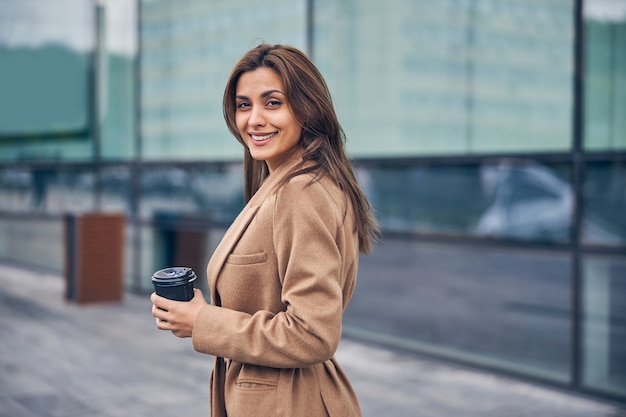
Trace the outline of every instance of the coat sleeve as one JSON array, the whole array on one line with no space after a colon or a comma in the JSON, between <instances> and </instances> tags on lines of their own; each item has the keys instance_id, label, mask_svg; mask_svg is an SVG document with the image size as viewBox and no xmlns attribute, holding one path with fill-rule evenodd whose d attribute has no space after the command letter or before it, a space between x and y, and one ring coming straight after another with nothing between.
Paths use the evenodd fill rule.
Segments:
<instances>
[{"instance_id":1,"label":"coat sleeve","mask_svg":"<svg viewBox=\"0 0 626 417\"><path fill-rule=\"evenodd\" d=\"M287 308L277 314L263 310L250 314L214 306L206 306L200 313L194 326L193 344L196 350L246 363L279 368L307 367L331 358L336 351L341 335L341 324L343 309L343 284L345 279L342 275L343 256L340 237L344 216L344 206L335 200L320 182L309 183L310 177L292 179L278 191L275 202L272 238L278 262L278 275L282 285L281 301Z\"/></svg>"}]
</instances>

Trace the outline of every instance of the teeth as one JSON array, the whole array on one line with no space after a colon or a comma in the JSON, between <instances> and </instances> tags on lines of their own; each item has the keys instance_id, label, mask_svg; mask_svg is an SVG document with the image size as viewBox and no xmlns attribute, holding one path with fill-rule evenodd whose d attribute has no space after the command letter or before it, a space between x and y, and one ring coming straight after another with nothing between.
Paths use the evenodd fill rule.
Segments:
<instances>
[{"instance_id":1,"label":"teeth","mask_svg":"<svg viewBox=\"0 0 626 417\"><path fill-rule=\"evenodd\" d=\"M262 141L270 138L276 135L277 134L276 132L261 136L250 135L254 141Z\"/></svg>"}]
</instances>

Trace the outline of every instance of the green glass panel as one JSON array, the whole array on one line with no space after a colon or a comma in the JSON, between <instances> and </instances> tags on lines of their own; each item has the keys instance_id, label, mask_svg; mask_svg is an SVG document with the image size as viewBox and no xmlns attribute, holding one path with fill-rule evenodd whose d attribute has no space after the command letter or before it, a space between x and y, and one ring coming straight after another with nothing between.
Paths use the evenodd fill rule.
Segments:
<instances>
[{"instance_id":1,"label":"green glass panel","mask_svg":"<svg viewBox=\"0 0 626 417\"><path fill-rule=\"evenodd\" d=\"M610 14L612 9L608 8L607 13L597 17L591 15L585 25L586 39L585 120L584 142L586 150L595 151L626 150L626 14Z\"/></svg>"},{"instance_id":2,"label":"green glass panel","mask_svg":"<svg viewBox=\"0 0 626 417\"><path fill-rule=\"evenodd\" d=\"M141 105L142 157L149 160L167 159L188 160L226 160L241 159L243 155L241 146L227 130L221 107L225 83L235 63L245 51L261 42L289 44L304 49L306 45L306 1L278 0L259 2L251 0L233 2L225 1L184 0L175 2L165 1L146 1L142 3L142 22L141 39L142 51L141 70L142 84Z\"/></svg>"},{"instance_id":3,"label":"green glass panel","mask_svg":"<svg viewBox=\"0 0 626 417\"><path fill-rule=\"evenodd\" d=\"M483 153L568 151L571 147L572 78L573 74L573 0L542 1L521 0L504 2L489 0L465 1L419 1L407 0L394 2L393 6L376 0L335 2L330 0L314 1L314 59L327 79L348 137L348 145L351 155L370 157Z\"/></svg>"},{"instance_id":4,"label":"green glass panel","mask_svg":"<svg viewBox=\"0 0 626 417\"><path fill-rule=\"evenodd\" d=\"M0 0L0 97L0 161L85 160L92 156L92 146L89 136L91 89L91 54L95 39L93 30L94 12L93 3L76 0L60 0L53 2Z\"/></svg>"},{"instance_id":5,"label":"green glass panel","mask_svg":"<svg viewBox=\"0 0 626 417\"><path fill-rule=\"evenodd\" d=\"M584 260L583 279L583 361L582 372L584 386L616 395L626 396L626 332L626 258L589 256Z\"/></svg>"}]
</instances>

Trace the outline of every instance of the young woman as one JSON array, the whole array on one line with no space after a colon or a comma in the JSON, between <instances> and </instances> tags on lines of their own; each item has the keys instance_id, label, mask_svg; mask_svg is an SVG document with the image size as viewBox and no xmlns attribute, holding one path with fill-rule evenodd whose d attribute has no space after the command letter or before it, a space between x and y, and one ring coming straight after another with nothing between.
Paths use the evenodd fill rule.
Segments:
<instances>
[{"instance_id":1,"label":"young woman","mask_svg":"<svg viewBox=\"0 0 626 417\"><path fill-rule=\"evenodd\" d=\"M151 299L158 329L172 331L178 337L192 337L193 346L197 351L215 356L211 385L211 410L214 417L361 416L358 401L348 380L334 358L341 335L342 316L355 288L359 252L368 253L379 231L367 200L358 185L344 150L344 135L335 113L327 86L313 63L299 50L288 46L263 44L247 52L236 65L229 79L224 93L223 110L228 127L244 148L246 206L232 224L212 256L207 269L212 305L208 304L198 289L190 303L171 301L153 294Z\"/></svg>"}]
</instances>

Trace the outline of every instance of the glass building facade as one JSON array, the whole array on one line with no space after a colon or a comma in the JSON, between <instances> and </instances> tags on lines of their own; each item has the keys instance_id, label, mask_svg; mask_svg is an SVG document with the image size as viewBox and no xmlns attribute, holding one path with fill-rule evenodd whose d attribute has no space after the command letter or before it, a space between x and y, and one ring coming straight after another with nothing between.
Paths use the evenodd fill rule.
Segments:
<instances>
[{"instance_id":1,"label":"glass building facade","mask_svg":"<svg viewBox=\"0 0 626 417\"><path fill-rule=\"evenodd\" d=\"M241 148L226 129L220 102L228 73L240 55L260 42L291 44L306 51L322 71L330 87L360 181L374 207L384 233L373 254L361 258L358 288L344 319L345 335L547 382L602 397L626 400L626 0L373 0L167 1L0 0L0 260L63 273L63 217L68 213L121 211L127 215L125 278L129 290L149 293L151 272L174 262L190 262L201 271L226 228L243 206Z\"/></svg>"}]
</instances>

